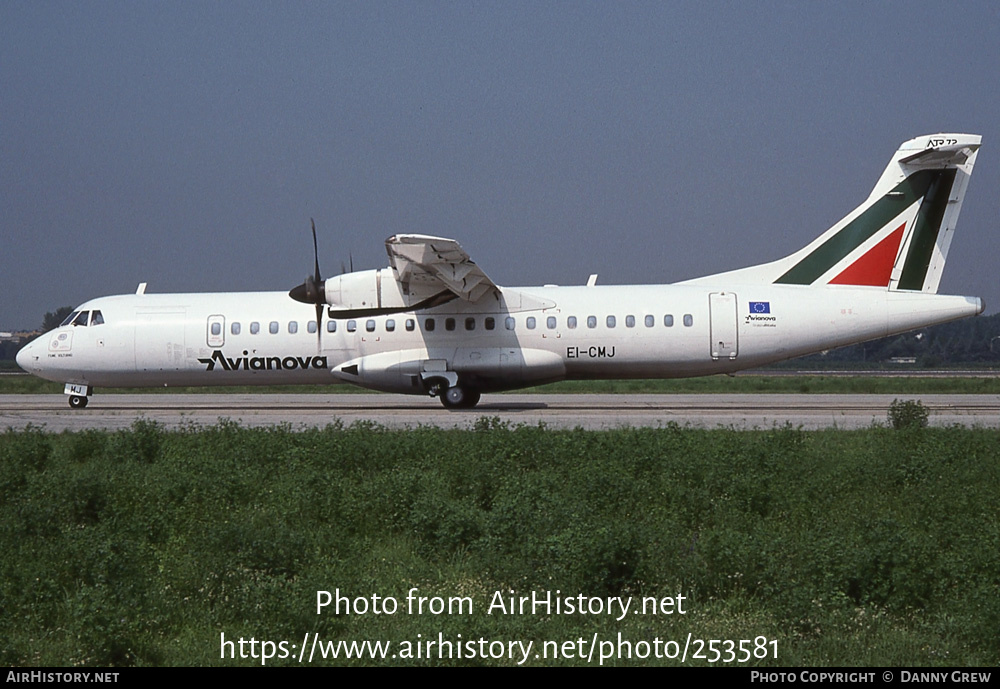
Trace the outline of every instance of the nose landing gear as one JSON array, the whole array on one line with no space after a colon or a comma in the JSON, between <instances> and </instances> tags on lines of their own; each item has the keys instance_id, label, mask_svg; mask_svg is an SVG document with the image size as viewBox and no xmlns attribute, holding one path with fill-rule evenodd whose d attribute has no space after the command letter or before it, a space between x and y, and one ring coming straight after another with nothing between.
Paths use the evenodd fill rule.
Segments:
<instances>
[{"instance_id":1,"label":"nose landing gear","mask_svg":"<svg viewBox=\"0 0 1000 689\"><path fill-rule=\"evenodd\" d=\"M64 388L64 394L69 396L68 401L71 408L76 409L81 409L87 406L89 398L93 391L92 387L88 385L80 384L67 383Z\"/></svg>"}]
</instances>

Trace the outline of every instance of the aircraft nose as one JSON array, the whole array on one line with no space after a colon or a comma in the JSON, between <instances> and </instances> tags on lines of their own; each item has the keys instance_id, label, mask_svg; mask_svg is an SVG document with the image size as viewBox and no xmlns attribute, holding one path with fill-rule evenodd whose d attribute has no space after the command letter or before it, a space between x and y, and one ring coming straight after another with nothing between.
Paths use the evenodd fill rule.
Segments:
<instances>
[{"instance_id":1,"label":"aircraft nose","mask_svg":"<svg viewBox=\"0 0 1000 689\"><path fill-rule=\"evenodd\" d=\"M23 370L28 371L34 358L31 352L33 348L33 343L30 343L19 350L16 355L16 362Z\"/></svg>"}]
</instances>

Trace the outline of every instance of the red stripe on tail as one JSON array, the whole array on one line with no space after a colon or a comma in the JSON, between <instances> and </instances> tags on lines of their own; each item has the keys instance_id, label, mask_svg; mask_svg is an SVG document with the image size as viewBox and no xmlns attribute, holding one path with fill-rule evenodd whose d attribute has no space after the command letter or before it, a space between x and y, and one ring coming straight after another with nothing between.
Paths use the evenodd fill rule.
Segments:
<instances>
[{"instance_id":1,"label":"red stripe on tail","mask_svg":"<svg viewBox=\"0 0 1000 689\"><path fill-rule=\"evenodd\" d=\"M830 281L830 284L873 286L887 287L889 282L905 226L904 223Z\"/></svg>"}]
</instances>

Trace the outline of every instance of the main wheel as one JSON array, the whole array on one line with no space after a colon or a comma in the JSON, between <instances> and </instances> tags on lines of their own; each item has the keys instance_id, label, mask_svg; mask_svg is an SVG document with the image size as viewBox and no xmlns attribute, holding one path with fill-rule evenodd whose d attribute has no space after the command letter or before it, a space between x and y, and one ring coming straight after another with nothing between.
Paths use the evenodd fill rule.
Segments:
<instances>
[{"instance_id":1,"label":"main wheel","mask_svg":"<svg viewBox=\"0 0 1000 689\"><path fill-rule=\"evenodd\" d=\"M454 386L447 389L441 396L441 401L446 408L454 409L473 408L479 401L481 396L479 392L458 386Z\"/></svg>"},{"instance_id":2,"label":"main wheel","mask_svg":"<svg viewBox=\"0 0 1000 689\"><path fill-rule=\"evenodd\" d=\"M81 409L86 407L88 403L88 397L84 396L74 395L69 396L69 404L71 408L77 409Z\"/></svg>"}]
</instances>

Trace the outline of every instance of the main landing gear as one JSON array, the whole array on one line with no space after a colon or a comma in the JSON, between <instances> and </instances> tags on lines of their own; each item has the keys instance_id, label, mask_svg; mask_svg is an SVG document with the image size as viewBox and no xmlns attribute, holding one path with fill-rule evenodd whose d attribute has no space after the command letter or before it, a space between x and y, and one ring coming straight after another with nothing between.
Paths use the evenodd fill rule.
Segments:
<instances>
[{"instance_id":1,"label":"main landing gear","mask_svg":"<svg viewBox=\"0 0 1000 689\"><path fill-rule=\"evenodd\" d=\"M482 396L479 391L457 384L449 386L447 380L441 379L435 379L428 385L427 390L430 395L439 397L444 407L450 410L474 408Z\"/></svg>"},{"instance_id":2,"label":"main landing gear","mask_svg":"<svg viewBox=\"0 0 1000 689\"><path fill-rule=\"evenodd\" d=\"M464 388L460 386L448 387L441 397L442 404L449 409L469 409L475 407L479 401L481 396L479 392L474 390Z\"/></svg>"},{"instance_id":3,"label":"main landing gear","mask_svg":"<svg viewBox=\"0 0 1000 689\"><path fill-rule=\"evenodd\" d=\"M84 408L88 405L89 398L85 396L75 395L69 396L69 404L71 408L76 409L80 409Z\"/></svg>"}]
</instances>

